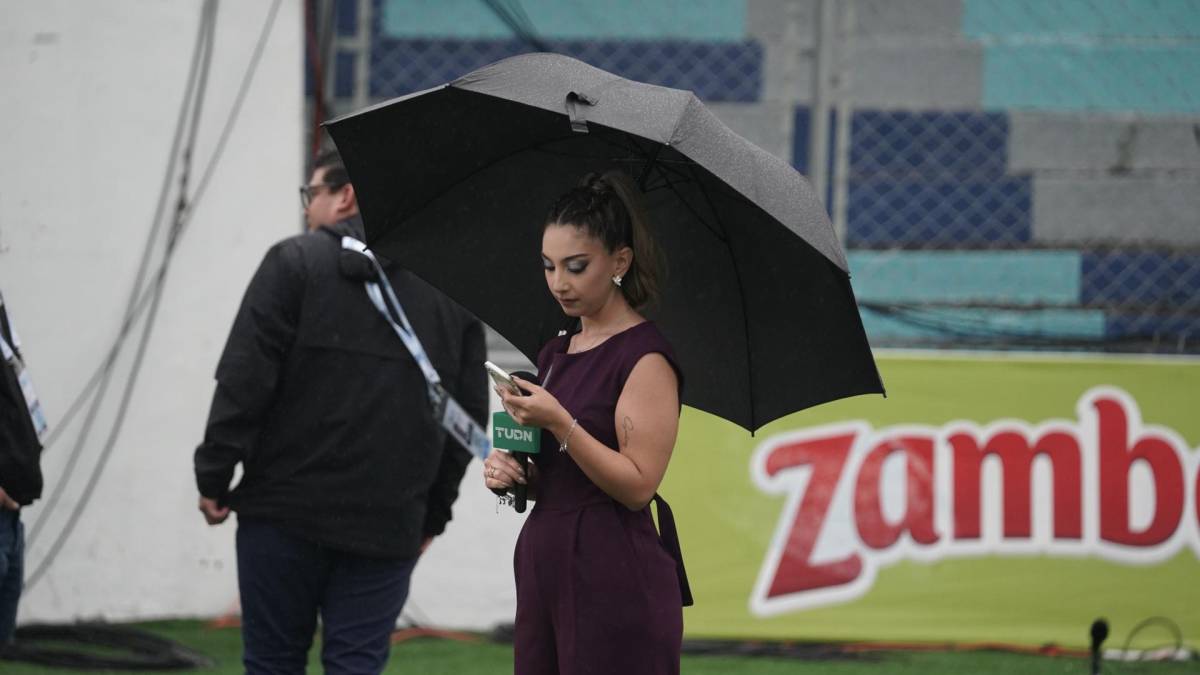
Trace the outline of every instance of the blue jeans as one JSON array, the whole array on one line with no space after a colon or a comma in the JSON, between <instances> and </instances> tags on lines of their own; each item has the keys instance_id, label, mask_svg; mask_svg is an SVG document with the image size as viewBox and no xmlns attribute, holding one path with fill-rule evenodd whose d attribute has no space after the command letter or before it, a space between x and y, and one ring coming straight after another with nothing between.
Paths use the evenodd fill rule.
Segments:
<instances>
[{"instance_id":1,"label":"blue jeans","mask_svg":"<svg viewBox=\"0 0 1200 675\"><path fill-rule=\"evenodd\" d=\"M328 675L380 673L386 665L392 632L408 594L409 584L416 559L386 559L363 557L316 544L267 522L239 517L237 536L238 576L242 610L243 662L248 675L304 673L319 614L322 621L322 661Z\"/></svg>"},{"instance_id":2,"label":"blue jeans","mask_svg":"<svg viewBox=\"0 0 1200 675\"><path fill-rule=\"evenodd\" d=\"M11 642L15 628L18 604L22 589L24 569L24 530L18 511L0 509L0 644L7 644Z\"/></svg>"}]
</instances>

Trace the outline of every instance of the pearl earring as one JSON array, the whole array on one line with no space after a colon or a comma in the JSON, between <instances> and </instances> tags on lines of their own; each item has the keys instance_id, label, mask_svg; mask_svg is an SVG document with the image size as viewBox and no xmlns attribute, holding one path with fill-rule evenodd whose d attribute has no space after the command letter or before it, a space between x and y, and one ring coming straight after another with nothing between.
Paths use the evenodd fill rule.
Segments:
<instances>
[{"instance_id":1,"label":"pearl earring","mask_svg":"<svg viewBox=\"0 0 1200 675\"><path fill-rule=\"evenodd\" d=\"M617 275L612 277L612 281L616 286L620 287L622 283L622 277L621 275Z\"/></svg>"}]
</instances>

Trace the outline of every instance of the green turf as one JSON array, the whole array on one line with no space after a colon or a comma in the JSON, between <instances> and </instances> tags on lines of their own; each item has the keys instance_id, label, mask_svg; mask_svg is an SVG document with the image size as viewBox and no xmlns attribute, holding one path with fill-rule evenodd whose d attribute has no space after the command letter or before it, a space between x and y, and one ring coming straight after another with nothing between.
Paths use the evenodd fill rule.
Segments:
<instances>
[{"instance_id":1,"label":"green turf","mask_svg":"<svg viewBox=\"0 0 1200 675\"><path fill-rule=\"evenodd\" d=\"M681 672L690 675L720 675L735 673L740 675L817 674L849 675L886 673L903 675L976 674L1060 675L1087 672L1087 662L1079 658L1030 656L995 652L874 653L856 661L811 661L756 657L684 656ZM419 673L423 675L504 675L512 672L512 647L484 642L470 643L424 638L401 643L393 648L387 673ZM137 626L200 651L216 663L214 667L193 672L209 675L241 673L239 631L235 629L212 629L192 620L141 624ZM1179 675L1196 673L1199 667L1194 663L1105 664L1105 673L1113 675ZM0 661L0 671L7 675L43 675L70 671ZM310 658L310 672L321 673L317 647Z\"/></svg>"}]
</instances>

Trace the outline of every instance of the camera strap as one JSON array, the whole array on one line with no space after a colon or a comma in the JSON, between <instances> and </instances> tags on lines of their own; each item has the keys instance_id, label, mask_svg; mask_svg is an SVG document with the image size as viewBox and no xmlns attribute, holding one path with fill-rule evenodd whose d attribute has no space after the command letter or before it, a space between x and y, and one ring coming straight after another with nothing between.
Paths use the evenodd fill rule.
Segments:
<instances>
[{"instance_id":1,"label":"camera strap","mask_svg":"<svg viewBox=\"0 0 1200 675\"><path fill-rule=\"evenodd\" d=\"M446 431L467 449L482 460L486 458L491 449L490 439L485 429L472 418L441 384L441 378L432 364L402 306L381 264L364 243L350 236L342 236L342 249L360 253L370 260L375 271L376 280L363 282L368 298L393 329L419 366L427 382L427 389L435 417Z\"/></svg>"}]
</instances>

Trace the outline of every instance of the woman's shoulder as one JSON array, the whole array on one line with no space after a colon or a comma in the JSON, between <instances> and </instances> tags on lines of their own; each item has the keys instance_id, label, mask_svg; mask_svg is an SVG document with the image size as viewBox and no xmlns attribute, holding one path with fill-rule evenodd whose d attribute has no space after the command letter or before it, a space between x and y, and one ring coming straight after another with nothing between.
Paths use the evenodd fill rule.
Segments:
<instances>
[{"instance_id":1,"label":"woman's shoulder","mask_svg":"<svg viewBox=\"0 0 1200 675\"><path fill-rule=\"evenodd\" d=\"M623 379L627 378L637 364L649 354L658 354L665 358L668 363L675 372L682 390L683 375L670 342L653 321L648 320L629 329L622 346L623 364Z\"/></svg>"},{"instance_id":2,"label":"woman's shoulder","mask_svg":"<svg viewBox=\"0 0 1200 675\"><path fill-rule=\"evenodd\" d=\"M662 352L674 359L674 354L670 342L653 320L646 320L629 329L622 346L628 351L634 353Z\"/></svg>"}]
</instances>

